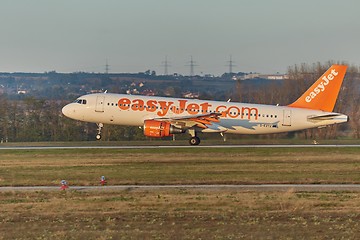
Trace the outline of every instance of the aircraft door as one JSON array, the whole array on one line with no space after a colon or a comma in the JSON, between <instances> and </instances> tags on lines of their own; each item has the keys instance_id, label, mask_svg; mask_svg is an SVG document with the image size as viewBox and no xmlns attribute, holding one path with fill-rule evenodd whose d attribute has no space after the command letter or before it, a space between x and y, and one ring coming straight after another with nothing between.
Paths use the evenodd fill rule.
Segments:
<instances>
[{"instance_id":1,"label":"aircraft door","mask_svg":"<svg viewBox=\"0 0 360 240\"><path fill-rule=\"evenodd\" d=\"M95 113L96 112L104 112L105 97L103 96L97 96L96 101Z\"/></svg>"},{"instance_id":2,"label":"aircraft door","mask_svg":"<svg viewBox=\"0 0 360 240\"><path fill-rule=\"evenodd\" d=\"M283 124L281 125L286 126L291 126L291 110L284 110L283 113Z\"/></svg>"}]
</instances>

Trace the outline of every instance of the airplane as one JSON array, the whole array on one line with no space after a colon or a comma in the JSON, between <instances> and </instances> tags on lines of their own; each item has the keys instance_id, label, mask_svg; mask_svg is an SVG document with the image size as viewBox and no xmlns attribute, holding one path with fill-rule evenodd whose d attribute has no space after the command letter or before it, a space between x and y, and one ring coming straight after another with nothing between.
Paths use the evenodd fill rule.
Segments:
<instances>
[{"instance_id":1,"label":"airplane","mask_svg":"<svg viewBox=\"0 0 360 240\"><path fill-rule=\"evenodd\" d=\"M256 134L262 134L279 133L314 128L318 128L334 124L347 122L349 118L344 114L332 112L347 69L346 65L332 65L307 91L294 102L286 106L240 103L178 98L106 93L98 93L83 95L62 108L62 113L69 118L86 122L96 123L98 125L96 139L101 140L101 130L104 124L126 125L143 127L143 134L148 137L159 138L185 133L190 135L189 145L200 145L200 138L196 135L200 132L209 133Z\"/></svg>"}]
</instances>

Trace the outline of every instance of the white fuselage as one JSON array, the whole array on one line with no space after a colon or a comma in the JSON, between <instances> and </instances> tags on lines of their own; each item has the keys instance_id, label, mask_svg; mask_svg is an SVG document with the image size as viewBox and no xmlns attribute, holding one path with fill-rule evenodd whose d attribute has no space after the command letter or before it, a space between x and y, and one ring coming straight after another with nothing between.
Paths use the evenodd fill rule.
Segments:
<instances>
[{"instance_id":1,"label":"white fuselage","mask_svg":"<svg viewBox=\"0 0 360 240\"><path fill-rule=\"evenodd\" d=\"M347 122L348 116L341 114L337 114L316 110L283 106L278 106L229 102L174 98L133 95L102 93L81 96L74 102L67 105L63 108L64 115L73 119L89 122L108 124L136 126L142 126L145 120L152 119L162 120L173 119L178 119L182 117L197 116L204 114L215 113L222 113L218 122L210 124L207 128L200 130L203 132L221 132L241 134L262 134L286 132L318 127L329 125L337 123ZM323 118L313 119L317 116L325 116L331 114L334 116L330 118Z\"/></svg>"}]
</instances>

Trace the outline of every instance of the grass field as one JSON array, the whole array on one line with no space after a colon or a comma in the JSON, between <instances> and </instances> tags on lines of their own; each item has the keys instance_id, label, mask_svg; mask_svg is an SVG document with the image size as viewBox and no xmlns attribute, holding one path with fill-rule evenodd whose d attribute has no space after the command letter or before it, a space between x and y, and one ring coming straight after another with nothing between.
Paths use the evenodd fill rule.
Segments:
<instances>
[{"instance_id":1,"label":"grass field","mask_svg":"<svg viewBox=\"0 0 360 240\"><path fill-rule=\"evenodd\" d=\"M242 239L358 239L360 235L360 192L269 192L222 190L171 189L155 190L129 190L120 191L56 191L0 192L0 239ZM106 176L109 184L210 184L307 183L360 183L360 148L231 148L213 149L200 147L179 149L76 149L30 150L0 150L0 186L60 185L61 179L66 179L70 185L99 185L100 176Z\"/></svg>"},{"instance_id":2,"label":"grass field","mask_svg":"<svg viewBox=\"0 0 360 240\"><path fill-rule=\"evenodd\" d=\"M334 239L357 239L360 235L360 202L358 193L342 192L318 193L295 193L290 191L285 193L260 192L198 191L181 189L162 191L78 192L71 191L61 192L9 192L0 194L0 229L1 239L180 239Z\"/></svg>"},{"instance_id":3,"label":"grass field","mask_svg":"<svg viewBox=\"0 0 360 240\"><path fill-rule=\"evenodd\" d=\"M111 185L124 184L240 184L281 183L360 183L360 148L348 148L232 148L199 148L139 149L63 149L41 150L0 150L0 186L47 185L58 185L63 178L73 185L98 185L101 175L105 175Z\"/></svg>"}]
</instances>

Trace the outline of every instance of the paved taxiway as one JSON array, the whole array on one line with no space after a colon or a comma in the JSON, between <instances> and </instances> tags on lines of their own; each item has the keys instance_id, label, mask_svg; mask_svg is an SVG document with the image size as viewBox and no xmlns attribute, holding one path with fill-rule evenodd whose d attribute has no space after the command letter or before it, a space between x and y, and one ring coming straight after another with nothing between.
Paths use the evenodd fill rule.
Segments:
<instances>
[{"instance_id":1,"label":"paved taxiway","mask_svg":"<svg viewBox=\"0 0 360 240\"><path fill-rule=\"evenodd\" d=\"M192 146L188 145L184 146L185 145L163 146L0 146L0 150L36 150L57 149L150 149L173 148L322 148L320 147L337 148L350 147L359 148L360 145L317 145L312 145L210 145Z\"/></svg>"},{"instance_id":2,"label":"paved taxiway","mask_svg":"<svg viewBox=\"0 0 360 240\"><path fill-rule=\"evenodd\" d=\"M261 184L257 185L120 185L98 186L69 186L67 191L71 190L78 191L110 191L139 190L156 191L166 189L185 189L208 190L219 191L223 190L240 191L275 191L282 192L286 191L303 192L320 192L343 191L360 192L360 184ZM5 187L0 187L0 192L15 191L59 191L61 186L20 186L16 187L10 186Z\"/></svg>"}]
</instances>

